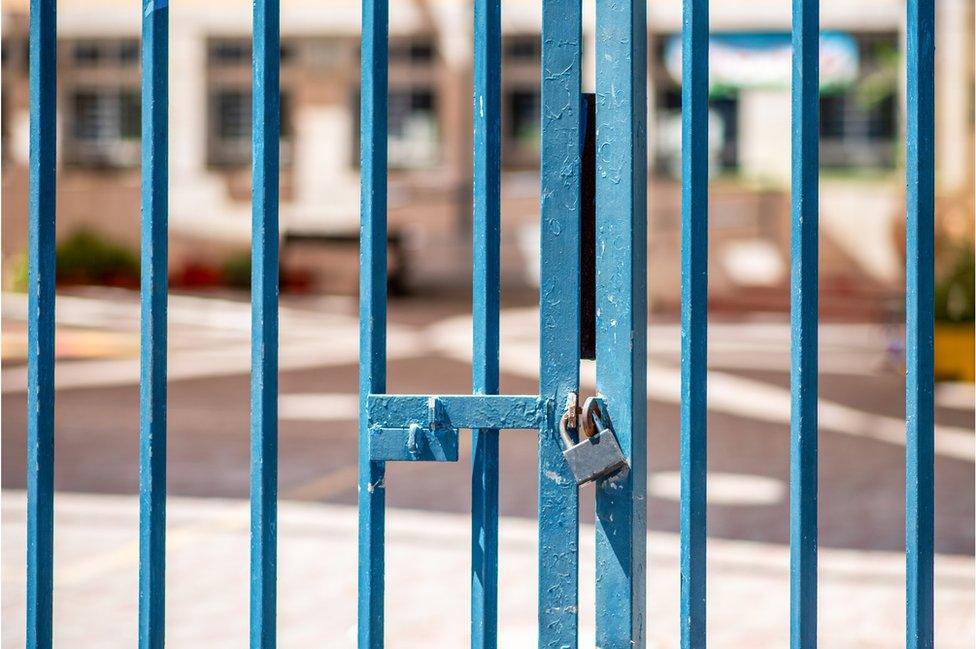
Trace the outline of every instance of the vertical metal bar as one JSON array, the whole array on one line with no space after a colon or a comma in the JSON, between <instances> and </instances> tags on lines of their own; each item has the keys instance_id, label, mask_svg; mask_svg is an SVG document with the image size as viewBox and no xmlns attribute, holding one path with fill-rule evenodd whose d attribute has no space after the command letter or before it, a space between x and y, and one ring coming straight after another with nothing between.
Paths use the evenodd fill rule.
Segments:
<instances>
[{"instance_id":1,"label":"vertical metal bar","mask_svg":"<svg viewBox=\"0 0 976 649\"><path fill-rule=\"evenodd\" d=\"M906 645L909 649L927 649L933 646L934 593L933 587L934 515L934 432L933 375L934 229L934 73L935 21L933 0L908 0L907 41L907 145L906 172L907 177L906 308L906 436L906 554L907 566L906 599L907 608Z\"/></svg>"},{"instance_id":2,"label":"vertical metal bar","mask_svg":"<svg viewBox=\"0 0 976 649\"><path fill-rule=\"evenodd\" d=\"M708 47L709 43L708 0L684 0L682 40L682 224L681 251L682 320L681 387L681 490L680 513L681 551L681 645L683 649L703 649L706 645L707 409L708 222Z\"/></svg>"},{"instance_id":3,"label":"vertical metal bar","mask_svg":"<svg viewBox=\"0 0 976 649\"><path fill-rule=\"evenodd\" d=\"M28 406L27 429L27 521L26 646L30 649L47 649L52 645L54 434L55 261L56 179L56 111L57 55L56 0L31 0L29 34L30 84L29 204L28 245Z\"/></svg>"},{"instance_id":4,"label":"vertical metal bar","mask_svg":"<svg viewBox=\"0 0 976 649\"><path fill-rule=\"evenodd\" d=\"M251 530L250 647L269 649L276 645L276 579L278 427L277 414L278 384L278 323L279 257L278 244L280 103L279 72L279 0L254 0L253 13L252 146L252 273L251 282L252 316L251 437Z\"/></svg>"},{"instance_id":5,"label":"vertical metal bar","mask_svg":"<svg viewBox=\"0 0 976 649\"><path fill-rule=\"evenodd\" d=\"M549 0L542 4L541 159L541 260L540 305L541 348L540 395L555 405L539 435L539 585L538 618L539 648L576 648L578 640L578 487L562 456L563 447L558 432L558 421L568 395L579 389L580 313L580 261L581 73L581 0Z\"/></svg>"},{"instance_id":6,"label":"vertical metal bar","mask_svg":"<svg viewBox=\"0 0 976 649\"><path fill-rule=\"evenodd\" d=\"M792 9L792 191L791 284L791 392L792 396L790 477L791 605L791 646L795 649L810 649L817 644L817 572L818 442L817 404L818 400L818 234L819 116L819 0L793 0Z\"/></svg>"},{"instance_id":7,"label":"vertical metal bar","mask_svg":"<svg viewBox=\"0 0 976 649\"><path fill-rule=\"evenodd\" d=\"M167 400L168 153L168 8L166 2L144 0L142 26L142 131L141 136L142 174L141 182L142 206L140 437L140 556L139 579L139 646L144 649L162 649L165 637L165 587Z\"/></svg>"},{"instance_id":8,"label":"vertical metal bar","mask_svg":"<svg viewBox=\"0 0 976 649\"><path fill-rule=\"evenodd\" d=\"M646 241L646 81L646 0L597 3L597 242L597 390L605 399L620 446L630 462L630 470L596 484L596 644L601 647L645 647L646 537Z\"/></svg>"},{"instance_id":9,"label":"vertical metal bar","mask_svg":"<svg viewBox=\"0 0 976 649\"><path fill-rule=\"evenodd\" d=\"M474 394L497 394L499 387L499 298L500 190L500 117L501 45L500 0L474 0L473 185L473 390ZM497 644L498 495L498 432L495 428L473 430L472 455L472 527L471 644L472 648L493 649Z\"/></svg>"},{"instance_id":10,"label":"vertical metal bar","mask_svg":"<svg viewBox=\"0 0 976 649\"><path fill-rule=\"evenodd\" d=\"M388 0L364 0L362 5L361 68L361 161L360 290L360 401L359 480L358 646L362 649L383 647L384 607L385 462L370 462L368 448L367 398L370 393L384 393L386 388L387 204L387 87L388 65Z\"/></svg>"}]
</instances>

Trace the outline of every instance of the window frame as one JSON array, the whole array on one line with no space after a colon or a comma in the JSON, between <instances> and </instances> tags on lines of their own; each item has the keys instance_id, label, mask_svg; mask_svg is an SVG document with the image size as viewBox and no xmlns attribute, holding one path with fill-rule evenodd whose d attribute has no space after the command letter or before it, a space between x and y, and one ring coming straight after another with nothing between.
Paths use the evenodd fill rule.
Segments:
<instances>
[{"instance_id":1,"label":"window frame","mask_svg":"<svg viewBox=\"0 0 976 649\"><path fill-rule=\"evenodd\" d=\"M139 45L138 37L65 39L59 43L59 78L62 84L59 95L63 121L63 159L65 166L82 169L137 169L140 163L141 141L141 99ZM114 108L96 107L96 111L114 112L112 121L105 136L86 137L80 132L82 119L78 109L78 97L86 94L97 97L96 101L117 102ZM126 126L125 96L134 99L135 115ZM90 48L93 57L80 61L77 56L79 48Z\"/></svg>"},{"instance_id":2,"label":"window frame","mask_svg":"<svg viewBox=\"0 0 976 649\"><path fill-rule=\"evenodd\" d=\"M240 95L242 99L244 122L250 122L252 113L252 92L251 41L245 37L211 37L206 40L206 128L205 159L208 168L222 170L246 169L251 166L252 148L251 133L249 129L239 136L229 137L222 136L218 102L220 96L235 93ZM289 39L281 42L280 99L280 163L282 168L290 168L293 162L293 150L294 130L293 125L294 89L292 64L297 58L296 43ZM236 56L222 56L220 49L237 49Z\"/></svg>"}]
</instances>

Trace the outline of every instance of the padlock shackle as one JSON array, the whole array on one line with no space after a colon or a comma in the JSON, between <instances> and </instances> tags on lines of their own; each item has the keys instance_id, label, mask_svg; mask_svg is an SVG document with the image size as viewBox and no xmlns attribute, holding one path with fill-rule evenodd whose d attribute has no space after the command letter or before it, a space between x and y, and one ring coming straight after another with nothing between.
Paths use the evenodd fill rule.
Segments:
<instances>
[{"instance_id":1,"label":"padlock shackle","mask_svg":"<svg viewBox=\"0 0 976 649\"><path fill-rule=\"evenodd\" d=\"M575 445L577 442L573 440L569 434L567 427L567 423L571 416L569 410L561 416L559 424L559 433L561 438L567 449Z\"/></svg>"},{"instance_id":2,"label":"padlock shackle","mask_svg":"<svg viewBox=\"0 0 976 649\"><path fill-rule=\"evenodd\" d=\"M609 427L609 423L603 412L600 398L594 396L586 399L582 408L580 419L580 431L588 438L592 438L602 430Z\"/></svg>"}]
</instances>

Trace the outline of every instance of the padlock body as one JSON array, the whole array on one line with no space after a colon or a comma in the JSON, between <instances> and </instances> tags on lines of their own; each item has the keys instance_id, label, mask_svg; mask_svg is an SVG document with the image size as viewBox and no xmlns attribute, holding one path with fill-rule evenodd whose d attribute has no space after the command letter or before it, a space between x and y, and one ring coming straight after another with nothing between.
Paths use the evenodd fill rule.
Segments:
<instances>
[{"instance_id":1,"label":"padlock body","mask_svg":"<svg viewBox=\"0 0 976 649\"><path fill-rule=\"evenodd\" d=\"M591 438L586 438L563 451L563 455L578 484L581 485L591 481L611 476L627 466L627 461L611 429L604 429Z\"/></svg>"}]
</instances>

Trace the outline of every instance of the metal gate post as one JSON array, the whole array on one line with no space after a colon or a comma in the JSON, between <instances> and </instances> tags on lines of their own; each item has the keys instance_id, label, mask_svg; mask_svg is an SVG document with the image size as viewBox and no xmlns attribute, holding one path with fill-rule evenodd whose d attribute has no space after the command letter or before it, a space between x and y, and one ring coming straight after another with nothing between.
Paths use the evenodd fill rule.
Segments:
<instances>
[{"instance_id":1,"label":"metal gate post","mask_svg":"<svg viewBox=\"0 0 976 649\"><path fill-rule=\"evenodd\" d=\"M253 4L253 96L252 218L251 335L251 460L250 479L251 513L250 600L250 646L254 649L273 649L276 643L277 486L278 478L278 392L279 190L279 165L280 101L279 78L279 0L255 0Z\"/></svg>"},{"instance_id":2,"label":"metal gate post","mask_svg":"<svg viewBox=\"0 0 976 649\"><path fill-rule=\"evenodd\" d=\"M500 0L475 0L473 16L474 51L473 136L473 169L472 262L473 270L472 303L473 340L472 359L472 394L497 394L499 389L500 213L500 139L501 47ZM494 649L497 645L498 488L499 463L498 458L499 430L490 428L472 430L472 513L471 648Z\"/></svg>"},{"instance_id":3,"label":"metal gate post","mask_svg":"<svg viewBox=\"0 0 976 649\"><path fill-rule=\"evenodd\" d=\"M819 0L793 0L792 57L792 178L791 189L792 211L791 258L791 442L790 465L791 627L791 648L796 649L812 649L817 644L818 429L817 414L818 392L818 232L819 217L818 184L819 178Z\"/></svg>"},{"instance_id":4,"label":"metal gate post","mask_svg":"<svg viewBox=\"0 0 976 649\"><path fill-rule=\"evenodd\" d=\"M559 412L551 413L539 433L539 591L538 611L540 647L577 647L578 636L578 487L562 455L563 449L557 427L559 416L569 394L579 390L580 227L581 107L581 60L580 53L582 9L580 0L545 0L542 5L541 202L541 246L540 313L541 341L540 398L551 402Z\"/></svg>"},{"instance_id":5,"label":"metal gate post","mask_svg":"<svg viewBox=\"0 0 976 649\"><path fill-rule=\"evenodd\" d=\"M681 388L680 405L681 427L680 456L680 566L681 580L680 624L682 649L704 649L706 645L707 413L708 231L708 104L709 86L708 59L709 45L708 0L684 0L682 41L682 148L681 305Z\"/></svg>"},{"instance_id":6,"label":"metal gate post","mask_svg":"<svg viewBox=\"0 0 976 649\"><path fill-rule=\"evenodd\" d=\"M142 166L141 280L140 403L140 526L138 643L142 649L162 649L165 641L165 586L167 423L168 159L168 53L169 9L166 3L145 0L142 15L142 127L141 144Z\"/></svg>"},{"instance_id":7,"label":"metal gate post","mask_svg":"<svg viewBox=\"0 0 976 649\"><path fill-rule=\"evenodd\" d=\"M360 291L360 412L358 497L359 509L358 544L358 645L361 649L383 647L384 609L385 462L371 460L369 450L368 395L386 392L387 180L387 130L388 0L364 0L362 6L361 67L361 160Z\"/></svg>"},{"instance_id":8,"label":"metal gate post","mask_svg":"<svg viewBox=\"0 0 976 649\"><path fill-rule=\"evenodd\" d=\"M906 270L906 553L907 570L906 591L906 648L911 649L930 649L934 644L934 510L935 506L934 417L934 335L933 331L934 283L934 112L934 73L935 25L934 0L909 0L907 4L907 132L906 173L907 177Z\"/></svg>"},{"instance_id":9,"label":"metal gate post","mask_svg":"<svg viewBox=\"0 0 976 649\"><path fill-rule=\"evenodd\" d=\"M29 57L30 127L28 246L28 394L26 485L27 489L26 632L28 649L48 649L52 643L54 448L54 421L55 265L57 85L57 40L56 0L30 0Z\"/></svg>"},{"instance_id":10,"label":"metal gate post","mask_svg":"<svg viewBox=\"0 0 976 649\"><path fill-rule=\"evenodd\" d=\"M596 483L596 643L602 649L645 646L646 480L646 246L647 242L646 213L646 1L597 2L597 101L596 112L597 136L597 390L607 403L620 444L630 463L630 471Z\"/></svg>"}]
</instances>

